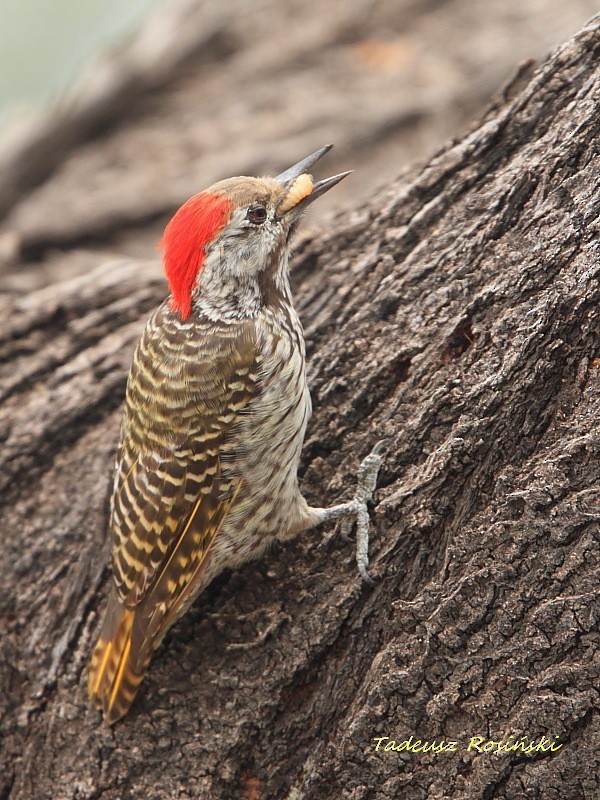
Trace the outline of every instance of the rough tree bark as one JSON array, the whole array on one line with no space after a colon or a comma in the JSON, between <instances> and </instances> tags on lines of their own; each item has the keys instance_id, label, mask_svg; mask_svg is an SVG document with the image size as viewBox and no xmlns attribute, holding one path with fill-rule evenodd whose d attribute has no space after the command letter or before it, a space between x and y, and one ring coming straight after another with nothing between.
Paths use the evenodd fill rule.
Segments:
<instances>
[{"instance_id":1,"label":"rough tree bark","mask_svg":"<svg viewBox=\"0 0 600 800\"><path fill-rule=\"evenodd\" d=\"M295 293L308 340L314 413L303 457L303 485L312 501L351 497L357 464L378 438L387 437L387 453L373 510L372 560L373 590L361 584L352 559L353 546L334 531L310 532L256 564L220 578L169 635L153 663L131 714L113 729L106 729L84 699L84 664L98 624L107 584L105 533L107 502L126 370L144 319L165 292L157 265L129 260L104 263L88 274L9 302L9 315L1 324L2 395L0 481L2 505L0 798L28 798L247 798L411 798L598 798L600 791L599 660L597 583L599 521L600 277L598 265L598 169L600 23L596 19L530 76L511 87L467 137L439 152L425 168L395 182L363 209L337 218L328 232L300 241L294 264ZM560 750L492 754L467 749L476 734L487 740L560 738ZM399 742L409 738L458 741L457 753L376 752L374 738L386 736Z\"/></svg>"}]
</instances>

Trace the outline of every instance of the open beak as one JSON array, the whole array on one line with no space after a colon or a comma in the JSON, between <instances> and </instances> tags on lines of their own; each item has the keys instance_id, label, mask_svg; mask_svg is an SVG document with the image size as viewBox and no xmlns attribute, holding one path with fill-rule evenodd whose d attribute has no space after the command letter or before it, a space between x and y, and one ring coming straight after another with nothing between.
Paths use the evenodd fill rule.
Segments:
<instances>
[{"instance_id":1,"label":"open beak","mask_svg":"<svg viewBox=\"0 0 600 800\"><path fill-rule=\"evenodd\" d=\"M274 180L286 185L288 193L279 205L285 207L282 216L291 212L300 212L351 173L351 171L345 172L317 182L312 183L312 189L291 206L287 203L289 193L293 190L294 184L300 176L307 175L312 166L334 146L329 144L303 159L280 174Z\"/></svg>"}]
</instances>

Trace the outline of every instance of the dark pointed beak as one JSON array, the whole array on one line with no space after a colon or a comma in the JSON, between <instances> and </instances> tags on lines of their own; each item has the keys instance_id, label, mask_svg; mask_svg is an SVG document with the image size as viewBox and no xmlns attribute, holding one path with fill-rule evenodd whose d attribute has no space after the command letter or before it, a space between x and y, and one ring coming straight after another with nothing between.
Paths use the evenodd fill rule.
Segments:
<instances>
[{"instance_id":1,"label":"dark pointed beak","mask_svg":"<svg viewBox=\"0 0 600 800\"><path fill-rule=\"evenodd\" d=\"M303 159L277 176L274 180L287 185L290 189L296 178L303 174L307 174L312 166L334 146L329 144ZM341 181L351 173L351 170L314 183L310 193L293 206L284 212L282 216L291 212L298 213L303 211L315 200Z\"/></svg>"},{"instance_id":2,"label":"dark pointed beak","mask_svg":"<svg viewBox=\"0 0 600 800\"><path fill-rule=\"evenodd\" d=\"M279 175L274 178L274 180L283 183L290 183L301 174L309 172L310 168L328 152L334 145L328 144L313 153L287 169Z\"/></svg>"},{"instance_id":3,"label":"dark pointed beak","mask_svg":"<svg viewBox=\"0 0 600 800\"><path fill-rule=\"evenodd\" d=\"M303 211L315 200L341 181L346 177L351 174L352 171L348 171L317 182L313 186L312 192L301 200L286 213L292 212L299 213Z\"/></svg>"}]
</instances>

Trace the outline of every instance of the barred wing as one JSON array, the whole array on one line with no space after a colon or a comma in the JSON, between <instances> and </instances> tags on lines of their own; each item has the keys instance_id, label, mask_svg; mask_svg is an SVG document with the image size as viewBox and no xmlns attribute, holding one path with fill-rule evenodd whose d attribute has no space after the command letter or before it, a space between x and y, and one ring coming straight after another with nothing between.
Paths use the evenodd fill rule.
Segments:
<instances>
[{"instance_id":1,"label":"barred wing","mask_svg":"<svg viewBox=\"0 0 600 800\"><path fill-rule=\"evenodd\" d=\"M126 413L122 433L111 519L112 565L119 598L126 608L135 610L131 644L133 663L143 663L197 583L219 527L235 499L241 479L223 461L224 454L235 450L235 427L243 411L259 393L259 360L254 323L247 322L228 327L211 324L183 326L174 323L172 315L163 308L152 318L140 342L128 384Z\"/></svg>"}]
</instances>

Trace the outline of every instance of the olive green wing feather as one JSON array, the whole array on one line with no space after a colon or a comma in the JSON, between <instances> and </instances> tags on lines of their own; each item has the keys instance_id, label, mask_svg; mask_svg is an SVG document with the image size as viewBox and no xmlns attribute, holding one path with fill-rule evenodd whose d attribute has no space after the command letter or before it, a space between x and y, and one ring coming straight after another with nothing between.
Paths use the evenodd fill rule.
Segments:
<instances>
[{"instance_id":1,"label":"olive green wing feather","mask_svg":"<svg viewBox=\"0 0 600 800\"><path fill-rule=\"evenodd\" d=\"M150 323L140 343L128 385L126 414L122 432L111 519L112 566L120 602L135 612L130 660L144 660L197 583L213 541L236 495L241 479L222 458L235 449L235 428L243 412L260 393L259 362L253 323L237 324L234 330L208 323L193 328L193 340L177 341L177 331L158 321L160 336Z\"/></svg>"}]
</instances>

